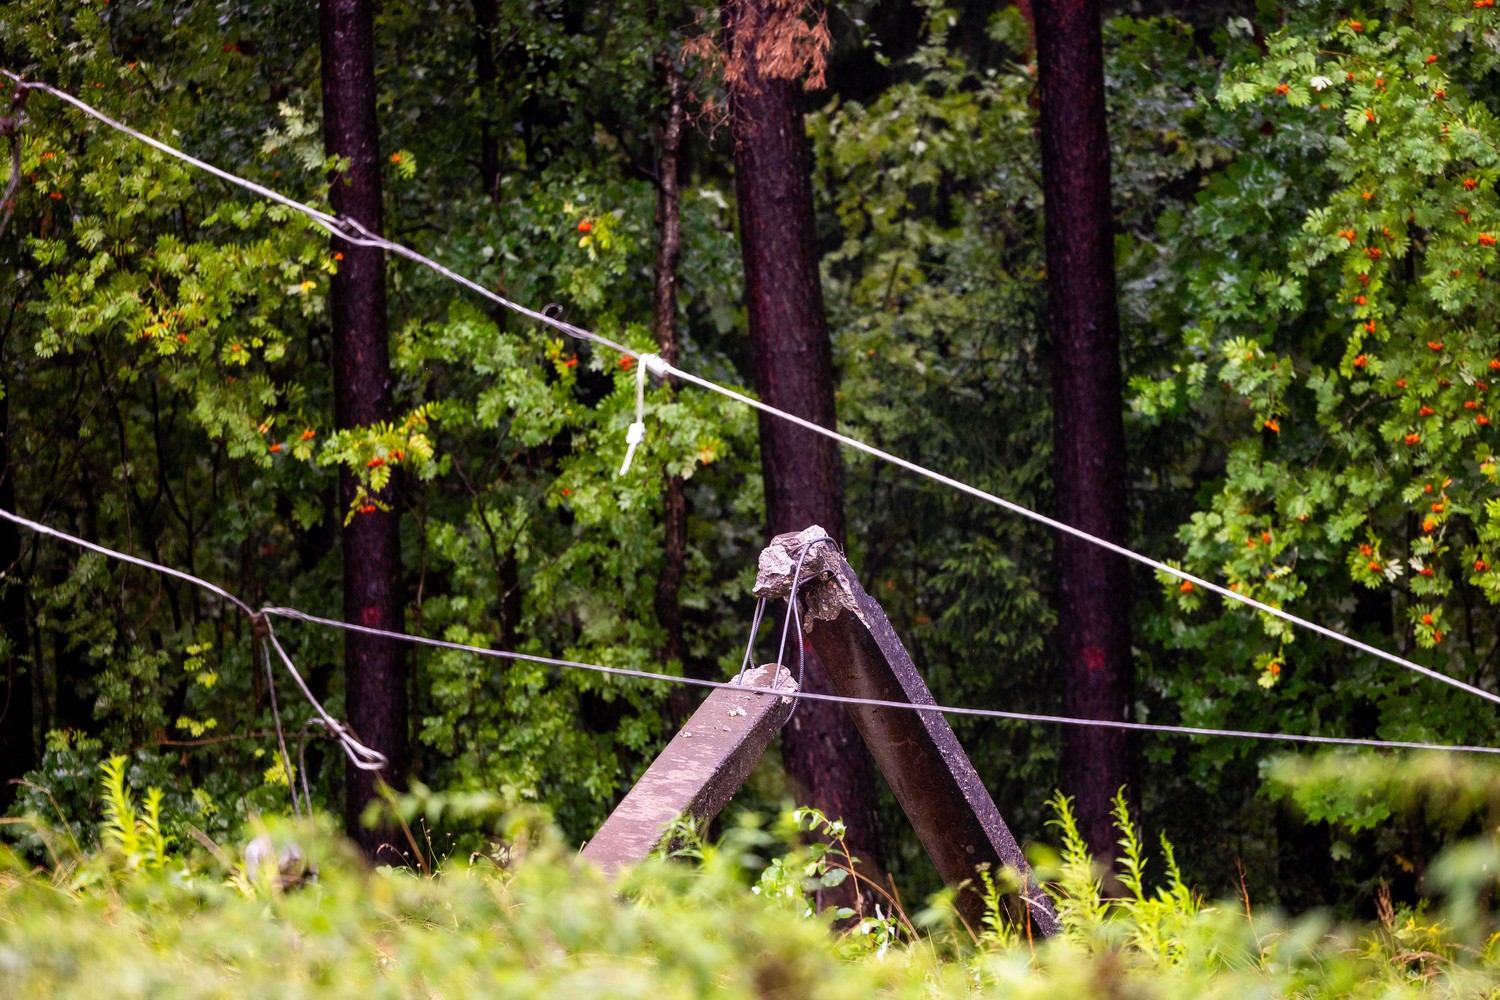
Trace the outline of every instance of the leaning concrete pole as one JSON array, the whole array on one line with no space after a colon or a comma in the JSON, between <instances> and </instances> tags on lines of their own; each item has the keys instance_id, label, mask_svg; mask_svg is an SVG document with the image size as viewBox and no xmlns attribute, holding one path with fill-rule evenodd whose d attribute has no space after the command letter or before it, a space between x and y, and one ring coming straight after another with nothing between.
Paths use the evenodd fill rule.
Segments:
<instances>
[{"instance_id":1,"label":"leaning concrete pole","mask_svg":"<svg viewBox=\"0 0 1500 1000\"><path fill-rule=\"evenodd\" d=\"M1039 936L1050 936L1059 928L1053 906L1032 875L1025 857L944 716L937 712L848 704L849 711L863 739L946 884L961 887L957 900L959 912L972 928L982 927L983 904L975 873L982 864L996 872L1006 867L1020 874L1022 913L1011 915ZM864 591L847 561L832 544L814 544L828 536L822 528L814 525L801 532L777 535L760 555L755 595L770 599L785 598L792 592L799 559L798 598L802 603L804 631L841 696L928 705L936 703L879 604Z\"/></svg>"},{"instance_id":2,"label":"leaning concrete pole","mask_svg":"<svg viewBox=\"0 0 1500 1000\"><path fill-rule=\"evenodd\" d=\"M740 787L792 710L796 685L787 671L772 664L745 671L734 687L716 688L635 784L582 851L582 857L611 874L645 860L660 844L675 820L685 815L705 824L714 818Z\"/></svg>"}]
</instances>

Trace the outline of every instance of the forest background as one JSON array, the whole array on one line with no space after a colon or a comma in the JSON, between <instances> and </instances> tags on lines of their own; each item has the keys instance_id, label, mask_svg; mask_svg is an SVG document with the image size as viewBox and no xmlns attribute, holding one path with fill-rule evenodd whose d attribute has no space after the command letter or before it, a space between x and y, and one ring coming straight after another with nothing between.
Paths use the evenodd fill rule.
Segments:
<instances>
[{"instance_id":1,"label":"forest background","mask_svg":"<svg viewBox=\"0 0 1500 1000\"><path fill-rule=\"evenodd\" d=\"M405 628L458 642L720 679L738 667L749 627L753 565L768 532L757 430L747 410L689 388L650 387L647 436L629 476L616 475L635 401L634 367L502 312L419 267L389 263L391 414L370 428L336 428L331 286L342 260L325 233L33 93L18 133L20 181L0 251L4 288L1 507L213 580L245 599L341 619L342 532L363 518L397 524ZM1349 8L1332 3L1115 4L1103 33L1124 401L1129 545L1484 688L1496 689L1499 509L1489 378L1498 378L1496 16L1490 4L1452 1ZM662 149L681 105L674 324L681 367L731 386L754 384L716 12L667 4L475 3L382 4L373 31L385 232L507 296L644 351L660 347ZM829 6L825 86L805 94L815 225L841 430L1042 512L1053 505L1053 399L1033 25L1023 8L896 2ZM288 812L290 790L248 621L193 587L34 536L0 523L5 695L0 757L11 816L63 814L98 837L98 763L128 753L131 783L161 787L172 834L230 838L251 816ZM69 91L149 134L303 201L331 199L316 18L302 4L16 2L0 10L0 64ZM871 459L843 455L848 558L889 614L940 703L1052 713L1062 708L1051 533ZM1372 906L1379 885L1416 900L1430 858L1484 817L1447 821L1403 808L1409 787L1348 783L1344 758L1289 786L1264 743L1149 736L1136 741L1130 787L1147 831L1168 830L1190 884L1289 905ZM1492 743L1487 704L1140 571L1131 584L1133 718L1186 725L1454 743ZM656 685L418 649L399 687L412 778L446 792L481 790L546 808L574 843L590 834L691 704ZM1041 725L955 718L959 736L1018 836L1040 838L1059 776L1059 731ZM342 635L301 624L278 631L334 715L345 713ZM915 899L936 885L892 802L879 803L883 862ZM346 782L336 745L311 739L304 775L319 807L340 811ZM768 809L800 791L773 759L751 782L745 805ZM485 843L487 829L455 819L436 835L460 854ZM679 566L664 535L675 483L684 517ZM280 712L290 734L311 714L282 684ZM40 835L13 824L20 848L41 855Z\"/></svg>"}]
</instances>

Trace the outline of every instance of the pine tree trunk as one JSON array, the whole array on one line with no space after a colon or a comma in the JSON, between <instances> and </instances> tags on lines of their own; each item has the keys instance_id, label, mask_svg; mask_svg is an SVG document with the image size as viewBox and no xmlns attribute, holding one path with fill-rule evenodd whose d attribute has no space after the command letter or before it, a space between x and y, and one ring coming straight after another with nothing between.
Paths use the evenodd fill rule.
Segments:
<instances>
[{"instance_id":1,"label":"pine tree trunk","mask_svg":"<svg viewBox=\"0 0 1500 1000\"><path fill-rule=\"evenodd\" d=\"M328 153L349 158L349 168L331 178L331 201L336 212L378 233L382 230L381 161L376 117L372 10L369 0L322 0L320 7L325 144ZM336 426L341 429L362 427L391 418L393 407L383 252L377 249L357 247L335 238L333 248L343 256L331 285ZM346 711L350 725L363 742L386 755L390 762L382 777L394 785L403 781L408 759L407 714L407 665L400 643L346 632L345 637ZM345 620L357 624L401 632L403 627L397 477L376 499L379 510L355 514L342 531ZM359 821L366 806L375 796L375 776L347 765L345 829L372 854L384 838L379 830L366 830ZM355 497L356 480L347 470L340 475L341 518Z\"/></svg>"},{"instance_id":2,"label":"pine tree trunk","mask_svg":"<svg viewBox=\"0 0 1500 1000\"><path fill-rule=\"evenodd\" d=\"M1100 13L1096 0L1055 0L1034 5L1039 77L1049 324L1052 343L1055 509L1057 519L1111 541L1123 542L1126 528L1124 443L1118 314L1115 293L1109 147L1106 127ZM1124 559L1089 543L1058 534L1056 551L1059 597L1057 645L1064 714L1077 717L1122 720L1129 716L1132 696L1129 609L1129 568ZM1081 831L1098 856L1113 856L1116 836L1110 824L1110 799L1131 777L1130 744L1122 730L1066 726L1062 739L1062 790L1075 796Z\"/></svg>"},{"instance_id":3,"label":"pine tree trunk","mask_svg":"<svg viewBox=\"0 0 1500 1000\"><path fill-rule=\"evenodd\" d=\"M666 93L665 119L656 136L657 202L656 206L657 250L655 265L654 324L658 353L668 364L677 365L679 352L677 317L677 271L681 250L680 204L678 179L686 83L667 46L663 46L656 59L659 80ZM653 607L667 637L661 658L687 666L680 592L685 575L687 514L684 482L681 476L668 476L663 489L664 558ZM672 700L672 709L679 722L686 721L697 701L690 689L679 688Z\"/></svg>"},{"instance_id":4,"label":"pine tree trunk","mask_svg":"<svg viewBox=\"0 0 1500 1000\"><path fill-rule=\"evenodd\" d=\"M810 153L803 121L801 81L764 77L748 44L766 18L767 0L730 0L721 7L728 58L743 68L730 93L737 197L756 390L764 402L831 428L835 426L833 369L815 242ZM783 757L806 802L846 822L851 853L874 865L884 864L877 822L872 762L848 713L837 703L803 702L783 733ZM819 523L842 545L845 534L842 467L836 445L826 438L762 414L759 424L769 534L796 531ZM833 691L826 671L809 648L804 689L819 692ZM785 655L795 664L794 650Z\"/></svg>"},{"instance_id":5,"label":"pine tree trunk","mask_svg":"<svg viewBox=\"0 0 1500 1000\"><path fill-rule=\"evenodd\" d=\"M4 813L15 798L16 786L10 783L32 769L36 762L33 704L32 667L28 660L29 641L19 527L9 521L0 523L0 631L5 643L4 655L0 659L0 814ZM0 394L0 508L15 513L14 469L10 463L9 448L8 397Z\"/></svg>"}]
</instances>

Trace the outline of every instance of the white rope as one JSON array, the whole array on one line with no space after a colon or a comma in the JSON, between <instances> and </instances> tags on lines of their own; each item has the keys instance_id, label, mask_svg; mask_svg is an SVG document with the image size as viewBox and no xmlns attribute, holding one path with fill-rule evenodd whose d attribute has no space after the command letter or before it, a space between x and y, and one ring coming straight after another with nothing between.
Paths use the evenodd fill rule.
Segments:
<instances>
[{"instance_id":1,"label":"white rope","mask_svg":"<svg viewBox=\"0 0 1500 1000\"><path fill-rule=\"evenodd\" d=\"M674 375L687 382L954 489L1163 573L1400 667L1500 705L1499 695L1359 640L1100 537L816 423L767 404L654 358L651 369L661 376ZM218 177L302 213L340 239L357 245L381 248L418 263L511 310L564 333L608 347L624 355L640 359L640 353L601 336L513 302L409 248L374 234L354 220L337 218L213 166L122 125L73 96L43 83L27 81L7 69L0 72L24 88L42 90L68 103L105 124Z\"/></svg>"}]
</instances>

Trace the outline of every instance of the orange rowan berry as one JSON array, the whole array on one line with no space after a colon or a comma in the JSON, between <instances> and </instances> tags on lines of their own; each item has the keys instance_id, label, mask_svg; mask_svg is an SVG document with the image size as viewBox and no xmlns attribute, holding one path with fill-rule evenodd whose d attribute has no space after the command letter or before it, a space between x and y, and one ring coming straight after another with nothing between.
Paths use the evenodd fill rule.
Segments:
<instances>
[{"instance_id":1,"label":"orange rowan berry","mask_svg":"<svg viewBox=\"0 0 1500 1000\"><path fill-rule=\"evenodd\" d=\"M633 358L626 356L619 359L619 364L621 368L628 372L633 368L635 361Z\"/></svg>"},{"instance_id":2,"label":"orange rowan berry","mask_svg":"<svg viewBox=\"0 0 1500 1000\"><path fill-rule=\"evenodd\" d=\"M1339 230L1338 235L1343 237L1351 243L1355 241L1358 235L1356 231L1351 229Z\"/></svg>"},{"instance_id":3,"label":"orange rowan berry","mask_svg":"<svg viewBox=\"0 0 1500 1000\"><path fill-rule=\"evenodd\" d=\"M1416 433L1409 433L1404 436L1404 440L1407 445L1414 445L1420 441L1420 435Z\"/></svg>"},{"instance_id":4,"label":"orange rowan berry","mask_svg":"<svg viewBox=\"0 0 1500 1000\"><path fill-rule=\"evenodd\" d=\"M1430 509L1435 513L1441 513L1445 508L1445 504L1441 502L1432 503Z\"/></svg>"},{"instance_id":5,"label":"orange rowan berry","mask_svg":"<svg viewBox=\"0 0 1500 1000\"><path fill-rule=\"evenodd\" d=\"M1440 644L1443 640L1443 633L1440 631L1434 631L1433 638L1434 644Z\"/></svg>"},{"instance_id":6,"label":"orange rowan berry","mask_svg":"<svg viewBox=\"0 0 1500 1000\"><path fill-rule=\"evenodd\" d=\"M381 457L378 456L371 459L367 462L367 468L375 468L385 465L385 460Z\"/></svg>"},{"instance_id":7,"label":"orange rowan berry","mask_svg":"<svg viewBox=\"0 0 1500 1000\"><path fill-rule=\"evenodd\" d=\"M1180 592L1185 594L1190 593L1195 589L1194 585L1191 581L1183 580L1178 588Z\"/></svg>"},{"instance_id":8,"label":"orange rowan berry","mask_svg":"<svg viewBox=\"0 0 1500 1000\"><path fill-rule=\"evenodd\" d=\"M1380 563L1371 560L1367 567L1368 571L1373 572L1379 572L1381 569Z\"/></svg>"},{"instance_id":9,"label":"orange rowan berry","mask_svg":"<svg viewBox=\"0 0 1500 1000\"><path fill-rule=\"evenodd\" d=\"M1419 575L1430 578L1434 575L1434 571L1429 567L1425 567L1418 571Z\"/></svg>"},{"instance_id":10,"label":"orange rowan berry","mask_svg":"<svg viewBox=\"0 0 1500 1000\"><path fill-rule=\"evenodd\" d=\"M1264 427L1274 433L1279 433L1280 430L1279 423L1275 418L1265 420Z\"/></svg>"},{"instance_id":11,"label":"orange rowan berry","mask_svg":"<svg viewBox=\"0 0 1500 1000\"><path fill-rule=\"evenodd\" d=\"M283 449L283 444L279 443L273 443L269 445L269 451L272 453L280 453Z\"/></svg>"},{"instance_id":12,"label":"orange rowan berry","mask_svg":"<svg viewBox=\"0 0 1500 1000\"><path fill-rule=\"evenodd\" d=\"M1355 20L1350 20L1349 25L1350 29L1356 32L1360 32L1363 30L1363 26L1362 22Z\"/></svg>"},{"instance_id":13,"label":"orange rowan berry","mask_svg":"<svg viewBox=\"0 0 1500 1000\"><path fill-rule=\"evenodd\" d=\"M1422 521L1422 528L1424 532L1430 532L1434 530L1437 525L1435 521L1429 518Z\"/></svg>"},{"instance_id":14,"label":"orange rowan berry","mask_svg":"<svg viewBox=\"0 0 1500 1000\"><path fill-rule=\"evenodd\" d=\"M1284 95L1288 93L1289 89L1288 85L1284 83L1276 85L1275 92L1278 95Z\"/></svg>"},{"instance_id":15,"label":"orange rowan berry","mask_svg":"<svg viewBox=\"0 0 1500 1000\"><path fill-rule=\"evenodd\" d=\"M1375 113L1372 109L1366 109L1365 114L1367 121L1374 123L1376 118Z\"/></svg>"},{"instance_id":16,"label":"orange rowan berry","mask_svg":"<svg viewBox=\"0 0 1500 1000\"><path fill-rule=\"evenodd\" d=\"M1491 419L1485 414L1480 414L1476 416L1476 423L1480 426L1487 426Z\"/></svg>"},{"instance_id":17,"label":"orange rowan berry","mask_svg":"<svg viewBox=\"0 0 1500 1000\"><path fill-rule=\"evenodd\" d=\"M300 439L304 441L309 440L315 436L315 431L310 427L305 429L301 432Z\"/></svg>"},{"instance_id":18,"label":"orange rowan berry","mask_svg":"<svg viewBox=\"0 0 1500 1000\"><path fill-rule=\"evenodd\" d=\"M1490 233L1480 233L1477 237L1477 242L1483 246L1494 246L1496 243L1496 237Z\"/></svg>"},{"instance_id":19,"label":"orange rowan berry","mask_svg":"<svg viewBox=\"0 0 1500 1000\"><path fill-rule=\"evenodd\" d=\"M587 219L582 219L577 225L577 231L586 234L592 231L594 227L592 222Z\"/></svg>"},{"instance_id":20,"label":"orange rowan berry","mask_svg":"<svg viewBox=\"0 0 1500 1000\"><path fill-rule=\"evenodd\" d=\"M1477 187L1478 181L1474 178L1466 178L1462 183L1464 188L1467 190L1473 190Z\"/></svg>"},{"instance_id":21,"label":"orange rowan berry","mask_svg":"<svg viewBox=\"0 0 1500 1000\"><path fill-rule=\"evenodd\" d=\"M393 164L398 164L403 161L400 152L394 152L390 154L389 160Z\"/></svg>"},{"instance_id":22,"label":"orange rowan berry","mask_svg":"<svg viewBox=\"0 0 1500 1000\"><path fill-rule=\"evenodd\" d=\"M1432 494L1433 490L1432 484L1428 483L1423 485L1423 492L1427 494Z\"/></svg>"},{"instance_id":23,"label":"orange rowan berry","mask_svg":"<svg viewBox=\"0 0 1500 1000\"><path fill-rule=\"evenodd\" d=\"M1441 100L1446 98L1446 91L1440 88L1435 90L1433 95L1435 100ZM1444 133L1448 132L1445 126Z\"/></svg>"},{"instance_id":24,"label":"orange rowan berry","mask_svg":"<svg viewBox=\"0 0 1500 1000\"><path fill-rule=\"evenodd\" d=\"M1432 350L1436 352L1440 351L1445 347L1444 342L1440 341L1428 341L1427 346Z\"/></svg>"},{"instance_id":25,"label":"orange rowan berry","mask_svg":"<svg viewBox=\"0 0 1500 1000\"><path fill-rule=\"evenodd\" d=\"M1366 367L1368 363L1368 358L1366 354L1359 354L1352 362L1353 367L1360 368Z\"/></svg>"},{"instance_id":26,"label":"orange rowan berry","mask_svg":"<svg viewBox=\"0 0 1500 1000\"><path fill-rule=\"evenodd\" d=\"M1362 198L1367 201L1373 199L1373 192L1367 190L1362 192Z\"/></svg>"},{"instance_id":27,"label":"orange rowan berry","mask_svg":"<svg viewBox=\"0 0 1500 1000\"><path fill-rule=\"evenodd\" d=\"M1377 260L1381 257L1383 252L1379 248L1371 246L1366 248L1365 253L1371 260Z\"/></svg>"},{"instance_id":28,"label":"orange rowan berry","mask_svg":"<svg viewBox=\"0 0 1500 1000\"><path fill-rule=\"evenodd\" d=\"M1424 405L1419 410L1419 416L1425 417L1433 415L1436 412L1431 408Z\"/></svg>"},{"instance_id":29,"label":"orange rowan berry","mask_svg":"<svg viewBox=\"0 0 1500 1000\"><path fill-rule=\"evenodd\" d=\"M1474 565L1474 571L1478 573L1486 572L1487 568L1487 563L1482 559L1477 559Z\"/></svg>"},{"instance_id":30,"label":"orange rowan berry","mask_svg":"<svg viewBox=\"0 0 1500 1000\"><path fill-rule=\"evenodd\" d=\"M371 504L367 504L360 508L360 513L367 514L374 513L377 509L375 505Z\"/></svg>"},{"instance_id":31,"label":"orange rowan berry","mask_svg":"<svg viewBox=\"0 0 1500 1000\"><path fill-rule=\"evenodd\" d=\"M1274 676L1279 675L1282 669L1281 665L1277 661L1273 661L1267 665L1267 671Z\"/></svg>"},{"instance_id":32,"label":"orange rowan berry","mask_svg":"<svg viewBox=\"0 0 1500 1000\"><path fill-rule=\"evenodd\" d=\"M1354 297L1353 302L1357 305L1362 306L1367 304L1367 299L1365 295L1359 294Z\"/></svg>"},{"instance_id":33,"label":"orange rowan berry","mask_svg":"<svg viewBox=\"0 0 1500 1000\"><path fill-rule=\"evenodd\" d=\"M1437 61L1439 57L1435 54L1430 54L1424 61L1425 64L1429 65Z\"/></svg>"},{"instance_id":34,"label":"orange rowan berry","mask_svg":"<svg viewBox=\"0 0 1500 1000\"><path fill-rule=\"evenodd\" d=\"M1404 389L1407 385L1407 381L1404 379L1398 379L1395 383L1396 387Z\"/></svg>"},{"instance_id":35,"label":"orange rowan berry","mask_svg":"<svg viewBox=\"0 0 1500 1000\"><path fill-rule=\"evenodd\" d=\"M1429 613L1424 613L1421 620L1423 624L1431 625L1433 621L1432 615Z\"/></svg>"}]
</instances>

